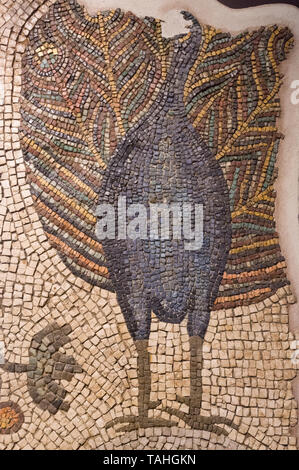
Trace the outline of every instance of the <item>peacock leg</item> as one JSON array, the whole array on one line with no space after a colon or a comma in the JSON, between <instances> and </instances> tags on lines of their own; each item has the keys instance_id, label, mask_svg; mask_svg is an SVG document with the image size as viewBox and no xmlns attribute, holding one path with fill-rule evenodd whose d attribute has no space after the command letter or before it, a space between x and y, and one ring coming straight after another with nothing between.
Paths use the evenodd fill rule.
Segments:
<instances>
[{"instance_id":1,"label":"peacock leg","mask_svg":"<svg viewBox=\"0 0 299 470\"><path fill-rule=\"evenodd\" d=\"M188 414L180 410L168 407L162 408L162 410L167 412L171 415L179 418L194 429L206 430L220 435L221 434L228 435L227 430L216 425L221 424L226 425L237 430L237 426L230 420L226 418L218 416L213 416L209 417L200 415L202 398L202 376L203 354L203 339L199 336L190 336L190 397L181 397L177 396L177 401L186 405L190 408Z\"/></svg>"},{"instance_id":2,"label":"peacock leg","mask_svg":"<svg viewBox=\"0 0 299 470\"><path fill-rule=\"evenodd\" d=\"M154 402L150 401L151 385L150 359L150 355L148 351L148 340L137 340L135 344L137 351L137 364L138 384L139 388L138 401L138 410L140 426L148 422L148 413L149 409L153 409L161 404L161 400L156 401Z\"/></svg>"},{"instance_id":3,"label":"peacock leg","mask_svg":"<svg viewBox=\"0 0 299 470\"><path fill-rule=\"evenodd\" d=\"M157 407L161 404L161 400L155 401L150 401L151 386L150 355L148 351L148 340L136 340L135 344L137 352L137 364L138 386L139 387L138 394L138 416L132 415L124 416L116 418L107 423L106 428L109 428L122 423L128 423L127 425L117 429L122 432L127 431L131 431L140 428L168 426L167 427L176 425L175 422L156 417L149 417L148 414L149 410Z\"/></svg>"}]
</instances>

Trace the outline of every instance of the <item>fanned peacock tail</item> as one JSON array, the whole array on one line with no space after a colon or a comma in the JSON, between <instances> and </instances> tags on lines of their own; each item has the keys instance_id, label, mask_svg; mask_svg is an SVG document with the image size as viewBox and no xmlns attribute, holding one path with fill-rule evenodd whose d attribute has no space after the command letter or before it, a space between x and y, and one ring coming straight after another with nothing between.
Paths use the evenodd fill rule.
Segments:
<instances>
[{"instance_id":1,"label":"fanned peacock tail","mask_svg":"<svg viewBox=\"0 0 299 470\"><path fill-rule=\"evenodd\" d=\"M155 101L165 79L173 50L173 41L164 39L161 32L161 22L152 18L139 19L135 15L118 10L103 12L92 18L76 1L58 0L35 26L29 36L29 43L23 59L23 75L21 140L34 202L49 241L72 272L92 284L113 290L101 244L97 240L95 234L97 195L103 172L116 147L126 134L147 112ZM191 70L185 85L185 106L190 119L221 165L230 193L233 236L232 245L219 293L214 308L223 308L251 303L267 298L280 287L287 284L284 259L281 255L274 219L275 192L273 186L276 176L275 163L281 136L276 128L276 121L280 113L278 94L281 83L278 67L292 44L292 35L288 29L275 26L241 34L234 38L209 26L202 26L202 43L198 58Z\"/></svg>"},{"instance_id":2,"label":"fanned peacock tail","mask_svg":"<svg viewBox=\"0 0 299 470\"><path fill-rule=\"evenodd\" d=\"M281 254L274 218L275 195L274 184L277 174L275 166L281 136L276 126L276 121L280 114L280 103L278 95L282 80L278 67L293 43L292 34L288 28L273 26L256 31L243 33L234 38L209 26L204 26L201 52L189 75L185 88L185 103L188 114L194 126L203 137L220 163L230 191L230 203L232 222L232 244L221 286L214 307L218 309L249 304L267 298L280 287L288 283L285 272L285 261Z\"/></svg>"}]
</instances>

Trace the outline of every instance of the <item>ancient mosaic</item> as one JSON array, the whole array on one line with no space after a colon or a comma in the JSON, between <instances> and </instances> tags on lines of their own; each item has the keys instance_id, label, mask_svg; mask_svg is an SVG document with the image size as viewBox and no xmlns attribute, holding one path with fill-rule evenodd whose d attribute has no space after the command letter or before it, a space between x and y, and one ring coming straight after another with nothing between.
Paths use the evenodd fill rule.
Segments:
<instances>
[{"instance_id":1,"label":"ancient mosaic","mask_svg":"<svg viewBox=\"0 0 299 470\"><path fill-rule=\"evenodd\" d=\"M261 448L296 448L290 429L296 422L296 406L289 381L297 375L290 360L292 335L288 331L288 305L293 302L274 219L276 162L281 136L276 123L281 111L278 93L283 79L278 67L294 44L291 31L287 27L271 26L233 36L201 23L189 12L181 12L191 31L168 39L162 36L161 20L149 17L141 18L119 9L91 16L75 1L37 2L27 29L10 35L17 45L18 97L11 100L18 105L18 130L12 133L12 146L5 144L8 181L15 177L17 167L18 183L25 187L22 198L13 190L10 197L25 213L10 210L10 200L3 204L3 265L8 267L3 284L3 308L3 343L11 336L10 315L18 318L16 332L23 327L26 334L15 333L23 351L16 354L13 344L1 366L0 387L6 380L7 399L0 402L0 437L6 435L2 448L62 448ZM153 204L190 204L202 206L203 239L199 248L190 249L171 232L169 239L149 237L140 228ZM99 205L112 206L118 214L120 197L139 214L134 238L116 236L101 239L97 228L101 222ZM42 428L52 426L50 442L35 429L33 423L42 420ZM24 224L37 237L28 241ZM31 438L26 445L24 436L29 428ZM140 219L141 205L146 210Z\"/></svg>"}]
</instances>

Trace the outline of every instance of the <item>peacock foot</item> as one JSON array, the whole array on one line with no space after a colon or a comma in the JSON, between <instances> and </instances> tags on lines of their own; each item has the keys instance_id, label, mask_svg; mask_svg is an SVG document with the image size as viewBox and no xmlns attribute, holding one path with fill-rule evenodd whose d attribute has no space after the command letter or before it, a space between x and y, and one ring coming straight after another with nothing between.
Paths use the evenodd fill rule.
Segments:
<instances>
[{"instance_id":1,"label":"peacock foot","mask_svg":"<svg viewBox=\"0 0 299 470\"><path fill-rule=\"evenodd\" d=\"M157 417L148 417L145 413L138 416L134 415L129 415L115 418L106 424L105 428L108 429L120 424L126 423L126 425L121 427L116 430L119 432L127 432L135 430L142 428L157 427L169 427L177 425L172 421ZM158 400L159 401L151 402L149 404L148 409L153 409L160 405L162 401Z\"/></svg>"},{"instance_id":2,"label":"peacock foot","mask_svg":"<svg viewBox=\"0 0 299 470\"><path fill-rule=\"evenodd\" d=\"M191 403L190 397L181 397L177 396L177 401L186 405L189 407L189 412L187 413L180 410L169 407L164 407L160 409L172 416L175 416L187 424L193 429L200 430L204 430L215 433L214 434L227 436L230 433L222 427L217 425L225 425L233 429L237 430L238 426L232 422L232 420L219 416L201 416L200 413L201 409L199 403Z\"/></svg>"},{"instance_id":3,"label":"peacock foot","mask_svg":"<svg viewBox=\"0 0 299 470\"><path fill-rule=\"evenodd\" d=\"M104 428L108 429L118 424L123 423L127 423L126 425L117 429L118 432L128 432L139 429L143 428L143 429L151 427L167 427L176 426L176 423L173 421L167 420L160 418L151 418L144 416L127 415L129 416L123 416L110 421Z\"/></svg>"}]
</instances>

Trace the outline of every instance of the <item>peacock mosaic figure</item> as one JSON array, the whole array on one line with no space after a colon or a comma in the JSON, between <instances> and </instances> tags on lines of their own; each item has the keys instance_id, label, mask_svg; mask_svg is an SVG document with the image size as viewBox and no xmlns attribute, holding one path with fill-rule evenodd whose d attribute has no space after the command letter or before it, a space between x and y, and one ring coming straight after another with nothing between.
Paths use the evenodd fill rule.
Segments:
<instances>
[{"instance_id":1,"label":"peacock mosaic figure","mask_svg":"<svg viewBox=\"0 0 299 470\"><path fill-rule=\"evenodd\" d=\"M190 13L182 12L186 21L191 21L190 33L163 39L160 20L149 17L142 19L118 9L91 16L75 1L58 0L31 31L23 62L23 89L21 139L32 195L43 226L50 242L73 273L90 283L115 292L138 354L137 364L139 386L138 415L114 419L107 427L124 422L123 430L152 426L171 426L174 422L160 418L150 418L148 412L162 403L150 400L151 385L150 362L148 350L152 311L163 322L180 323L187 316L190 344L190 397L176 397L189 406L187 414L169 407L162 410L183 420L191 427L227 434L222 425L235 426L230 419L201 416L203 342L211 311L250 304L267 298L287 283L284 260L281 255L273 216L275 197L273 185L276 177L275 163L280 137L275 123L280 111L278 93L282 79L277 68L292 44L292 35L288 29L274 26L240 34L234 38L209 26L202 26ZM116 206L120 197L125 197L128 204L143 205L148 213L152 204L191 204L203 207L203 239L201 247L193 250L187 249L182 239L154 240L141 237L121 239L100 238L97 228L97 215L101 204Z\"/></svg>"},{"instance_id":2,"label":"peacock mosaic figure","mask_svg":"<svg viewBox=\"0 0 299 470\"><path fill-rule=\"evenodd\" d=\"M201 248L189 249L185 247L186 239L177 240L173 236L167 241L158 235L156 239L136 237L123 240L101 237L109 271L129 330L135 342L138 355L139 404L139 418L141 426L163 424L163 420L148 419L149 407L159 405L150 402L150 365L148 349L152 310L162 322L179 323L188 315L188 333L190 337L190 382L189 414L184 416L188 424L199 428L213 419L199 418L202 391L201 380L202 350L203 339L209 322L210 310L215 300L225 267L231 241L230 213L228 190L219 164L190 122L183 101L183 89L189 70L196 59L201 41L201 32L199 24L190 14L183 12L185 19L192 19L191 35L186 40L176 39L173 59L156 101L139 123L130 130L113 155L103 177L99 198L100 204L110 204L117 208L119 197L125 197L127 205L140 204L149 212L151 204L187 204L203 206L203 220L204 238Z\"/></svg>"}]
</instances>

